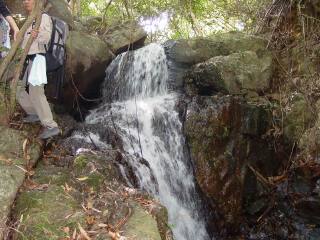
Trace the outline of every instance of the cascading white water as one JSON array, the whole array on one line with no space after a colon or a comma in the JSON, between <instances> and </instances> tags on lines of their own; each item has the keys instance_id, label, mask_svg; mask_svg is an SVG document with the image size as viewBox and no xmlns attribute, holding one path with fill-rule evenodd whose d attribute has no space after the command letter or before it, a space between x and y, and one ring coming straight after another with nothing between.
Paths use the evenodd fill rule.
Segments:
<instances>
[{"instance_id":1,"label":"cascading white water","mask_svg":"<svg viewBox=\"0 0 320 240\"><path fill-rule=\"evenodd\" d=\"M130 164L135 170L141 188L158 198L163 205L167 207L169 214L169 222L176 240L207 240L209 237L205 227L205 223L199 211L199 198L196 191L193 173L185 153L185 140L182 133L182 125L175 107L177 95L169 92L167 85L168 73L164 49L160 45L154 44L149 45L130 54L121 54L108 68L104 95L112 95L116 101L111 104L111 109L104 105L93 111L86 119L86 123L105 125L115 124L118 132L123 140L125 150L132 155L144 158L150 164L150 168L131 157Z\"/></svg>"}]
</instances>

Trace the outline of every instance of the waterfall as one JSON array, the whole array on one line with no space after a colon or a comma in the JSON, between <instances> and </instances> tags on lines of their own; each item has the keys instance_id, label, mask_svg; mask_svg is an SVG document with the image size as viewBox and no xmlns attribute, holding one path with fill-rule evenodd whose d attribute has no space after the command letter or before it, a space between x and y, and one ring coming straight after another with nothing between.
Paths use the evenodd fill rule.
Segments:
<instances>
[{"instance_id":1,"label":"waterfall","mask_svg":"<svg viewBox=\"0 0 320 240\"><path fill-rule=\"evenodd\" d=\"M130 158L130 164L134 169L141 188L145 190L158 199L168 209L170 226L176 240L206 240L210 239L206 229L203 217L199 210L200 206L200 199L197 193L192 168L186 153L185 142L182 131L182 125L175 107L178 95L168 90L168 71L165 52L162 46L155 44L150 45L133 52L120 55L112 62L106 71L106 78L103 95L112 97L113 102L110 108L107 102L91 112L85 121L89 124L109 125L114 124L117 129L117 133L122 137L125 151L136 157ZM142 164L139 158L145 159L149 166Z\"/></svg>"}]
</instances>

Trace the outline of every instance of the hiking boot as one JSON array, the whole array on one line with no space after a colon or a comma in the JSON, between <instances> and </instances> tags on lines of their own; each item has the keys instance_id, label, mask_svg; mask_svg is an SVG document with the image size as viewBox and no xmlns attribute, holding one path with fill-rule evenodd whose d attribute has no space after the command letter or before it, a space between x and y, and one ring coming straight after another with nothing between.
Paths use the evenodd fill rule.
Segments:
<instances>
[{"instance_id":1,"label":"hiking boot","mask_svg":"<svg viewBox=\"0 0 320 240\"><path fill-rule=\"evenodd\" d=\"M46 127L42 132L43 133L39 134L38 138L45 140L46 139L56 136L60 134L60 129L58 127L50 128Z\"/></svg>"},{"instance_id":2,"label":"hiking boot","mask_svg":"<svg viewBox=\"0 0 320 240\"><path fill-rule=\"evenodd\" d=\"M35 123L40 121L39 117L36 115L27 115L27 117L23 118L22 121L24 123Z\"/></svg>"}]
</instances>

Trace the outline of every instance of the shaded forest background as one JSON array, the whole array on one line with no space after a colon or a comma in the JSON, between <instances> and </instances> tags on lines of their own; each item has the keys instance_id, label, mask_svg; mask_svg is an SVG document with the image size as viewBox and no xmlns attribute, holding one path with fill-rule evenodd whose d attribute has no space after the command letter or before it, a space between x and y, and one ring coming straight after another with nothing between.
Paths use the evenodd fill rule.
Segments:
<instances>
[{"instance_id":1,"label":"shaded forest background","mask_svg":"<svg viewBox=\"0 0 320 240\"><path fill-rule=\"evenodd\" d=\"M107 27L116 23L125 21L129 19L137 19L150 30L148 35L152 41L158 40L184 38L188 38L196 36L207 36L219 31L225 31L242 30L248 32L255 32L257 23L262 19L260 13L272 3L272 0L199 0L195 1L191 0L167 0L163 1L157 0L139 0L135 1L127 0L75 0L71 4L74 15L82 18L87 18L91 25L97 27Z\"/></svg>"}]
</instances>

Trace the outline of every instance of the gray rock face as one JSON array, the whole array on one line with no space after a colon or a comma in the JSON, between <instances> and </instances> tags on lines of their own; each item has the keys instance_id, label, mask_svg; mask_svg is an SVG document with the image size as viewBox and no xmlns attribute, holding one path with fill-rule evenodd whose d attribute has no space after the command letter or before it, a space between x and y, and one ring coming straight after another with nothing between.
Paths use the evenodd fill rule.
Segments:
<instances>
[{"instance_id":1,"label":"gray rock face","mask_svg":"<svg viewBox=\"0 0 320 240\"><path fill-rule=\"evenodd\" d=\"M135 21L129 21L122 24L119 24L114 26L109 29L108 30L102 37L104 40L108 45L113 52L117 54L128 50L128 46L132 45L131 46L130 48L135 48L142 47L144 44L145 39L147 38L147 34L141 26Z\"/></svg>"},{"instance_id":2,"label":"gray rock face","mask_svg":"<svg viewBox=\"0 0 320 240\"><path fill-rule=\"evenodd\" d=\"M83 32L71 31L66 46L67 50L66 75L67 80L65 85L63 97L65 106L72 110L77 96L77 91L83 95L87 92L94 88L98 89L98 86L105 77L105 69L112 59L112 54L106 43L98 37ZM77 90L75 88L76 85Z\"/></svg>"},{"instance_id":3,"label":"gray rock face","mask_svg":"<svg viewBox=\"0 0 320 240\"><path fill-rule=\"evenodd\" d=\"M191 95L199 94L200 95L211 95L217 92L221 92L234 94L238 94L244 91L262 92L266 90L270 87L270 82L273 72L271 54L265 54L259 57L254 51L246 51L244 52L234 53L227 56L217 56L195 66L186 80L187 93Z\"/></svg>"},{"instance_id":4,"label":"gray rock face","mask_svg":"<svg viewBox=\"0 0 320 240\"><path fill-rule=\"evenodd\" d=\"M128 46L141 47L144 43L146 36L146 34L140 25L133 22L129 22L110 29L105 36L98 36L87 33L84 31L71 31L67 41L66 81L63 94L63 102L67 109L71 110L76 107L76 99L79 93L84 96L91 99L96 99L100 91L100 84L105 78L105 71L108 65L115 56L115 53L119 53L127 50ZM54 96L55 90L54 84L48 84L47 89L47 96Z\"/></svg>"},{"instance_id":5,"label":"gray rock face","mask_svg":"<svg viewBox=\"0 0 320 240\"><path fill-rule=\"evenodd\" d=\"M254 36L248 35L238 32L233 32L231 33L227 33L217 34L207 38L200 38L185 40L178 40L171 48L169 54L170 58L177 62L191 64L196 64L207 60L213 57L218 56L224 56L229 55L236 52L249 51L253 51L259 54L263 54L266 50L266 42L264 39Z\"/></svg>"},{"instance_id":6,"label":"gray rock face","mask_svg":"<svg viewBox=\"0 0 320 240\"><path fill-rule=\"evenodd\" d=\"M234 32L230 33L217 34L206 38L200 38L184 40L170 41L164 43L169 63L168 63L171 74L170 76L172 88L181 90L183 83L183 78L187 70L188 70L195 64L202 63L215 57L221 56L221 61L229 61L229 59L223 59L223 56L231 55L229 58L234 58L234 61L241 56L237 55L230 54L250 51L256 54L255 59L268 59L269 54L266 48L266 42L264 39L254 36L248 35L238 32ZM263 56L267 55L267 57Z\"/></svg>"}]
</instances>

